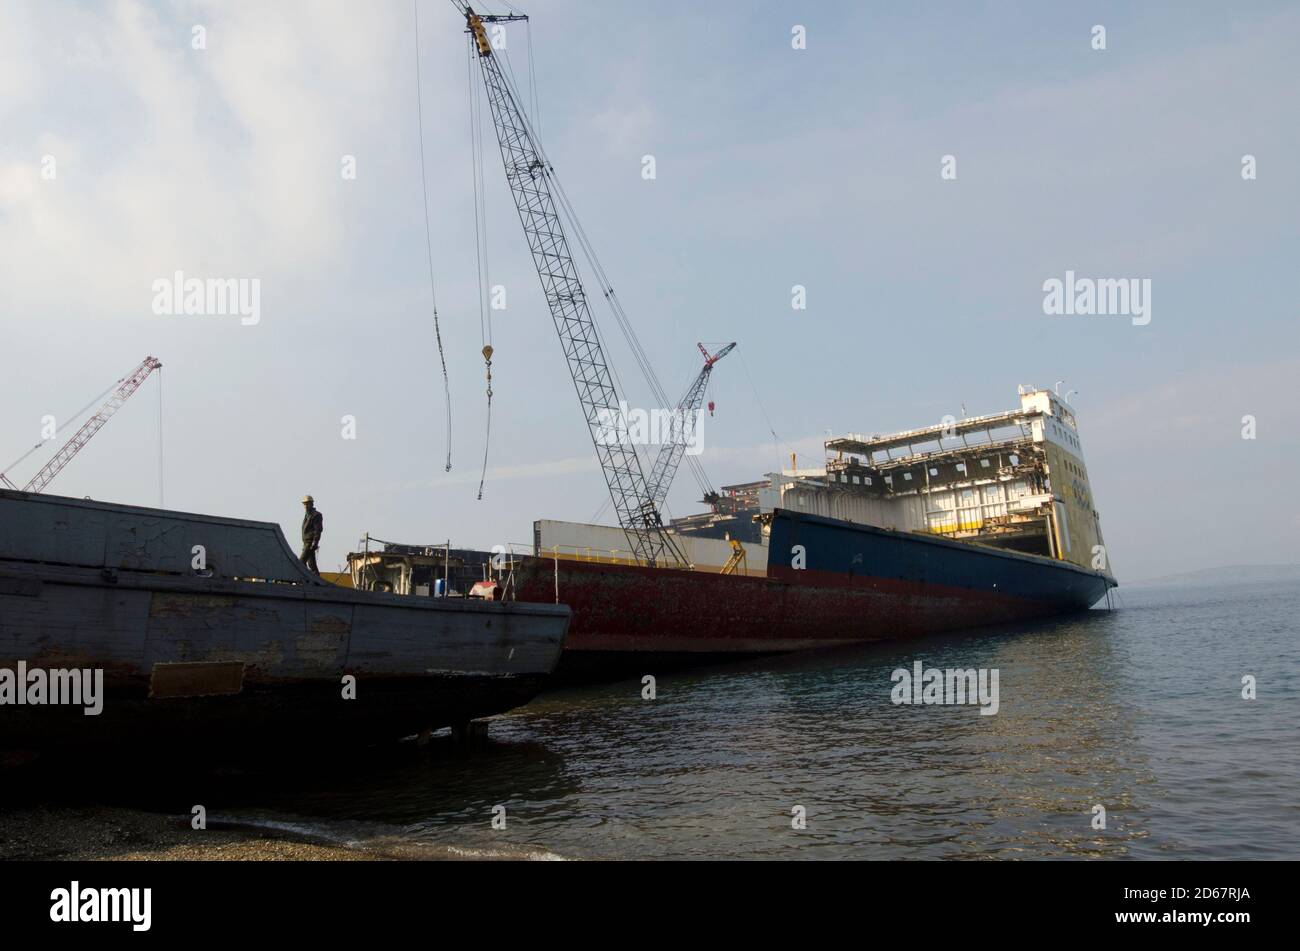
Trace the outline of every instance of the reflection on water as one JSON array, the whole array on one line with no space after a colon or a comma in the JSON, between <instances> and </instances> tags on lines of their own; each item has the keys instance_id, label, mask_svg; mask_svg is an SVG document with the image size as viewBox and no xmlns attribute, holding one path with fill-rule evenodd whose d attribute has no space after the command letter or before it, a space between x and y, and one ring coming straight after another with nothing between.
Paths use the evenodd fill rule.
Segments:
<instances>
[{"instance_id":1,"label":"reflection on water","mask_svg":"<svg viewBox=\"0 0 1300 951\"><path fill-rule=\"evenodd\" d=\"M1300 767L1295 721L1300 652L1294 633L1300 590L1275 584L1215 588L1170 587L1126 590L1124 608L1008 630L986 630L859 649L770 659L659 677L657 700L642 700L640 681L555 692L493 722L490 741L467 748L444 740L293 771L264 767L206 781L210 815L292 818L356 838L384 836L465 848L603 858L1300 857L1300 807L1294 794ZM998 715L981 717L978 707L896 706L890 702L891 672L918 660L930 667L998 668L1000 696ZM1259 700L1241 700L1242 674L1259 678ZM1106 807L1106 830L1091 828L1095 804ZM794 806L806 808L807 828L791 829ZM491 828L496 805L506 807L507 829ZM196 802L193 788L157 793Z\"/></svg>"},{"instance_id":2,"label":"reflection on water","mask_svg":"<svg viewBox=\"0 0 1300 951\"><path fill-rule=\"evenodd\" d=\"M552 695L494 726L498 741L532 739L559 753L576 792L557 800L522 797L512 810L519 833L562 854L597 856L861 857L1124 854L1148 833L1126 816L1154 778L1145 753L1136 740L1135 709L1125 701L1112 637L1117 615L1097 612L1062 624L1024 629L1011 637L982 632L897 645L763 661L660 679L656 701L641 700L639 682ZM991 667L1000 669L1001 710L997 716L980 716L977 707L897 707L890 702L891 672L918 659L939 667ZM460 819L437 814L408 830L436 841L459 834ZM1108 807L1108 830L1092 830L1090 807L1099 801ZM798 804L807 810L807 829L791 829L791 809Z\"/></svg>"}]
</instances>

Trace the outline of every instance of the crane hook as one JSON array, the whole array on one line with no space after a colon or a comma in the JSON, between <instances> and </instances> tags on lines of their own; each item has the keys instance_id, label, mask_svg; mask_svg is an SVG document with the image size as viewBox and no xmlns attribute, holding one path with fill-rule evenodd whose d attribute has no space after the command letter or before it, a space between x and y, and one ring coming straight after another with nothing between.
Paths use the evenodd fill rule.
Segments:
<instances>
[{"instance_id":1,"label":"crane hook","mask_svg":"<svg viewBox=\"0 0 1300 951\"><path fill-rule=\"evenodd\" d=\"M487 385L486 391L487 401L487 417L483 465L477 499L482 500L485 480L490 439L492 399L493 395L491 377L491 361L494 351L493 347L489 344L482 347L482 354L485 360L486 377Z\"/></svg>"}]
</instances>

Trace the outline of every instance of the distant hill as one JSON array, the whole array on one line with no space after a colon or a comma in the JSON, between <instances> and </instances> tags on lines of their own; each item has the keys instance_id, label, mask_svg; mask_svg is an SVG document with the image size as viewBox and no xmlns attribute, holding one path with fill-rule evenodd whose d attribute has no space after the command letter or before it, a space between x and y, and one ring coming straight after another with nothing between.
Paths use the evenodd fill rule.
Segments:
<instances>
[{"instance_id":1,"label":"distant hill","mask_svg":"<svg viewBox=\"0 0 1300 951\"><path fill-rule=\"evenodd\" d=\"M1131 582L1131 586L1140 585L1226 583L1300 581L1300 564L1282 564L1280 565L1239 565L1211 568Z\"/></svg>"}]
</instances>

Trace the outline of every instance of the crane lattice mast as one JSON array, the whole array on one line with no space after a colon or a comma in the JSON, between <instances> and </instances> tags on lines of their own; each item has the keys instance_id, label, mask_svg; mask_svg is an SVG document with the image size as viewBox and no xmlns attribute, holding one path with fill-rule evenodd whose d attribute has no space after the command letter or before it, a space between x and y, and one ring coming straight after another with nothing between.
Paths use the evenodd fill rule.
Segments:
<instances>
[{"instance_id":1,"label":"crane lattice mast","mask_svg":"<svg viewBox=\"0 0 1300 951\"><path fill-rule=\"evenodd\" d=\"M154 370L162 367L161 362L149 355L145 360L126 377L122 379L109 397L94 415L88 419L68 441L23 488L24 492L40 493L137 390Z\"/></svg>"},{"instance_id":2,"label":"crane lattice mast","mask_svg":"<svg viewBox=\"0 0 1300 951\"><path fill-rule=\"evenodd\" d=\"M706 360L704 366L679 403L672 417L669 437L661 447L650 476L649 487L651 501L656 511L661 511L670 487L691 440L695 437L697 424L708 382L715 364L735 348L736 343L732 342L711 356L702 343L697 345Z\"/></svg>"},{"instance_id":3,"label":"crane lattice mast","mask_svg":"<svg viewBox=\"0 0 1300 951\"><path fill-rule=\"evenodd\" d=\"M479 15L463 0L452 1L465 18L475 46L508 182L608 487L617 516L637 561L649 565L685 566L687 561L663 526L650 494L636 449L630 442L618 394L560 218L552 187L554 170L546 160L488 39L485 23L526 20L525 15Z\"/></svg>"}]
</instances>

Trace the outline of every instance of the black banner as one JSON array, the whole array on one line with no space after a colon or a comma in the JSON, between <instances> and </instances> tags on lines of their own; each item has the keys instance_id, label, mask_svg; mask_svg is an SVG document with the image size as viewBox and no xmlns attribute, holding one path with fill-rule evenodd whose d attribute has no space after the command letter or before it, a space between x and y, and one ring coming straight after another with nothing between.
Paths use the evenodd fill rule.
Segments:
<instances>
[{"instance_id":1,"label":"black banner","mask_svg":"<svg viewBox=\"0 0 1300 951\"><path fill-rule=\"evenodd\" d=\"M350 934L424 927L441 920L544 940L566 921L574 928L608 921L635 931L661 928L666 915L723 923L741 933L754 926L808 925L810 914L824 927L850 927L859 934L918 936L930 927L945 945L963 935L982 941L1000 930L1040 924L1062 934L1210 935L1224 941L1283 920L1279 899L1295 872L1293 863L725 863L663 863L395 862L11 863L0 867L6 935L73 932L80 936L199 936L247 928L246 935L332 940Z\"/></svg>"}]
</instances>

